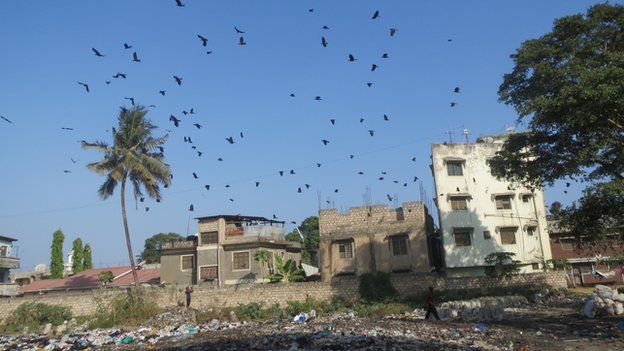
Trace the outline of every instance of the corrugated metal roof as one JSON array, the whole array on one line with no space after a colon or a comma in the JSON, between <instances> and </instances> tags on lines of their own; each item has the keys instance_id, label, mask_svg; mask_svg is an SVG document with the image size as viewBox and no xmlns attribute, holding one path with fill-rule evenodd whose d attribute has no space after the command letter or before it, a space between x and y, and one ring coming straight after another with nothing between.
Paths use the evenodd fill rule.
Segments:
<instances>
[{"instance_id":1,"label":"corrugated metal roof","mask_svg":"<svg viewBox=\"0 0 624 351\"><path fill-rule=\"evenodd\" d=\"M3 239L9 241L17 241L17 239L10 237L2 235L0 235L0 239Z\"/></svg>"},{"instance_id":2,"label":"corrugated metal roof","mask_svg":"<svg viewBox=\"0 0 624 351\"><path fill-rule=\"evenodd\" d=\"M260 216L255 216L233 215L212 215L214 216L209 216L197 217L194 219L199 220L204 220L224 218L227 221L239 221L243 222L248 221L259 221L277 223L286 223L283 221L273 220Z\"/></svg>"}]
</instances>

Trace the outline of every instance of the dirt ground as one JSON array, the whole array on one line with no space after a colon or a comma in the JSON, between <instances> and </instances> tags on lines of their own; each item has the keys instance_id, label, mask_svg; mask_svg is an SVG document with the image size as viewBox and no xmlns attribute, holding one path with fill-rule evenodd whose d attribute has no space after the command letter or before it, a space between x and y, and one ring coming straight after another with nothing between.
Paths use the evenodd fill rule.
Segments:
<instances>
[{"instance_id":1,"label":"dirt ground","mask_svg":"<svg viewBox=\"0 0 624 351\"><path fill-rule=\"evenodd\" d=\"M530 309L510 309L502 322L486 322L484 328L477 330L475 323L444 321L427 321L420 319L401 318L391 319L356 318L352 317L329 320L321 319L304 324L282 323L266 323L246 325L236 329L214 331L161 340L153 350L427 350L512 350L569 351L576 350L593 351L624 350L624 329L619 329L616 325L622 318L599 318L588 320L580 317L576 308L570 307L542 308L533 304Z\"/></svg>"}]
</instances>

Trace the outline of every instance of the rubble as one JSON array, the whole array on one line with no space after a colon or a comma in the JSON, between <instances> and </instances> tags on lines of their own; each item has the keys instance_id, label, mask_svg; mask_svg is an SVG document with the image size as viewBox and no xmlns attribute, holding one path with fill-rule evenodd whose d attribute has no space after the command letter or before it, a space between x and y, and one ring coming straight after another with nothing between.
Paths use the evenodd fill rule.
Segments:
<instances>
[{"instance_id":1,"label":"rubble","mask_svg":"<svg viewBox=\"0 0 624 351\"><path fill-rule=\"evenodd\" d=\"M510 307L517 307L526 306L528 303L527 299L521 296L502 296L500 297L484 297L468 300L453 301L442 303L438 309L439 316L444 319L458 319L468 321L485 321L490 320L501 321L504 316L504 309Z\"/></svg>"},{"instance_id":2,"label":"rubble","mask_svg":"<svg viewBox=\"0 0 624 351\"><path fill-rule=\"evenodd\" d=\"M624 294L620 293L615 289L602 285L596 285L595 290L586 300L581 313L585 318L593 318L597 316L608 315L608 316L623 315L624 313Z\"/></svg>"}]
</instances>

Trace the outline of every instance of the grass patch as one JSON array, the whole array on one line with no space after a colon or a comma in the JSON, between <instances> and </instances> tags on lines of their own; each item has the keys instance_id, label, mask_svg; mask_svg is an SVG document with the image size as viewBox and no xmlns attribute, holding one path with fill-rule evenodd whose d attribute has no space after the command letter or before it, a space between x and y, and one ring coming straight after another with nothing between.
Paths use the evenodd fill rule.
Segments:
<instances>
[{"instance_id":1,"label":"grass patch","mask_svg":"<svg viewBox=\"0 0 624 351\"><path fill-rule=\"evenodd\" d=\"M384 302L393 300L398 296L398 292L392 285L389 273L379 272L374 272L370 273L365 273L360 275L359 292L361 298L366 301L371 302Z\"/></svg>"},{"instance_id":2,"label":"grass patch","mask_svg":"<svg viewBox=\"0 0 624 351\"><path fill-rule=\"evenodd\" d=\"M98 305L96 312L89 318L88 322L89 328L109 328L115 326L136 326L159 313L160 309L154 304L150 300L145 292L141 290L132 290L125 294L120 294L107 303L101 300L97 301Z\"/></svg>"},{"instance_id":3,"label":"grass patch","mask_svg":"<svg viewBox=\"0 0 624 351\"><path fill-rule=\"evenodd\" d=\"M6 332L17 332L23 330L26 326L30 331L35 330L48 323L56 326L61 324L65 321L71 320L72 316L71 310L65 306L59 306L42 303L31 302L22 304L12 312L3 324L2 330Z\"/></svg>"}]
</instances>

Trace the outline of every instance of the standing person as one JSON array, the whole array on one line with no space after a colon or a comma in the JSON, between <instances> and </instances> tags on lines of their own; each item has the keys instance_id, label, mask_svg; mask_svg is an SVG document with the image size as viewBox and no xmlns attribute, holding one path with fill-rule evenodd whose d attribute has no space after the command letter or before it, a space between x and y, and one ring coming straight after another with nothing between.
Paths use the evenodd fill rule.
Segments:
<instances>
[{"instance_id":1,"label":"standing person","mask_svg":"<svg viewBox=\"0 0 624 351\"><path fill-rule=\"evenodd\" d=\"M191 293L193 293L193 291L192 287L188 286L187 286L185 290L186 298L186 308L189 308L191 301Z\"/></svg>"},{"instance_id":2,"label":"standing person","mask_svg":"<svg viewBox=\"0 0 624 351\"><path fill-rule=\"evenodd\" d=\"M429 317L432 313L436 320L440 320L439 316L435 307L435 301L433 291L433 287L430 286L428 289L428 293L426 299L426 314L425 319L429 319Z\"/></svg>"}]
</instances>

